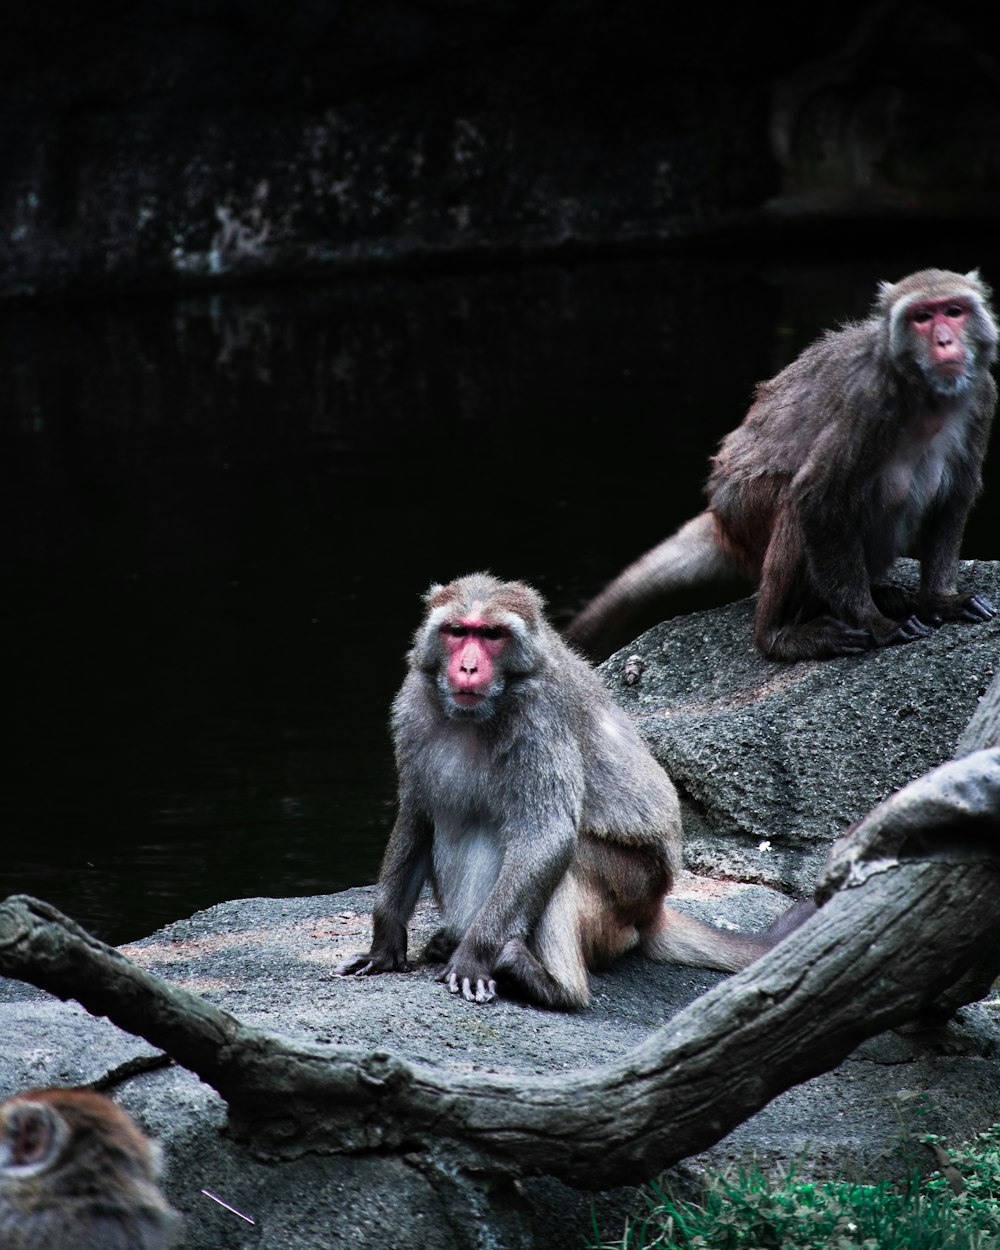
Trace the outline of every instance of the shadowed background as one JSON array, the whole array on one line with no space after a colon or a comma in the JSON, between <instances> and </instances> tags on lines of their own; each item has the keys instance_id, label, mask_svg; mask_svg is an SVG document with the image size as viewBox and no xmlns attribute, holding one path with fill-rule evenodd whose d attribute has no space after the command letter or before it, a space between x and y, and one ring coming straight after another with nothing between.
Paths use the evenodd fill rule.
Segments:
<instances>
[{"instance_id":1,"label":"shadowed background","mask_svg":"<svg viewBox=\"0 0 1000 1250\"><path fill-rule=\"evenodd\" d=\"M843 6L837 16L790 9L779 34L740 13L730 28L689 13L680 29L655 4L374 2L370 5L206 5L123 3L47 25L26 12L5 18L0 58L6 163L0 198L1 509L8 632L6 842L0 893L35 892L116 942L220 899L331 890L373 879L394 810L394 779L385 719L426 585L480 567L538 584L560 624L626 562L700 508L708 454L743 415L754 383L778 370L822 329L866 312L876 283L927 265L981 269L1000 283L1000 251L981 225L995 206L995 64L976 44L976 6L951 20L914 5ZM962 69L966 124L945 134L911 73L933 43L939 64ZM996 456L967 535L966 556L996 557Z\"/></svg>"}]
</instances>

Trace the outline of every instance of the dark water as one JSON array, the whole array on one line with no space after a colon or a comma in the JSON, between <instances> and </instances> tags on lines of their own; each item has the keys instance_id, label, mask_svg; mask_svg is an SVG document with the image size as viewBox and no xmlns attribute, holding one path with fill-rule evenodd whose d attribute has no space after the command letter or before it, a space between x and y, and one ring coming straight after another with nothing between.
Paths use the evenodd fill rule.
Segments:
<instances>
[{"instance_id":1,"label":"dark water","mask_svg":"<svg viewBox=\"0 0 1000 1250\"><path fill-rule=\"evenodd\" d=\"M196 298L12 305L0 311L2 524L8 629L4 692L9 727L0 897L23 890L50 900L107 940L126 940L223 898L327 891L373 879L392 818L394 782L385 717L427 584L481 567L538 584L561 622L625 562L699 508L707 455L742 416L753 382L776 371L822 328L865 311L875 282L929 263L925 256L880 257L879 263L784 264L732 257L693 261L641 258L566 268L543 266L472 275L350 280L335 286L236 292ZM989 486L967 534L966 554L994 558L998 489ZM931 263L992 268L982 253L933 257Z\"/></svg>"}]
</instances>

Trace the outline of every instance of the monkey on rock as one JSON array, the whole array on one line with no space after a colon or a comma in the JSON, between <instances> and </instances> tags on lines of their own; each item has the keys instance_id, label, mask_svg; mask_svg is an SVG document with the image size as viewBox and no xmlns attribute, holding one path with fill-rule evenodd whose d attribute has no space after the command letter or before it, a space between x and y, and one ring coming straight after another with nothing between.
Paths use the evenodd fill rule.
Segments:
<instances>
[{"instance_id":1,"label":"monkey on rock","mask_svg":"<svg viewBox=\"0 0 1000 1250\"><path fill-rule=\"evenodd\" d=\"M426 616L415 636L407 675L392 708L400 807L382 863L374 909L372 949L341 964L338 974L361 976L407 968L407 926L422 886L430 880L444 920L424 951L428 959L445 965L438 979L470 1002L493 1000L498 986L547 1007L572 1010L589 1001L588 971L636 947L654 959L728 970L741 969L774 944L767 936L718 931L664 903L681 862L681 825L675 788L590 666L563 641L544 616L542 598L526 585L476 573L428 591Z\"/></svg>"},{"instance_id":2,"label":"monkey on rock","mask_svg":"<svg viewBox=\"0 0 1000 1250\"><path fill-rule=\"evenodd\" d=\"M743 424L723 439L707 480L708 509L623 571L570 623L568 637L597 654L609 648L637 609L667 593L725 576L747 576L759 582L753 641L771 659L790 661L846 655L923 638L944 620L980 622L995 616L994 606L981 595L956 591L958 554L968 512L981 488L981 470L998 393L988 368L996 357L998 330L989 302L990 292L976 271L961 275L932 268L880 286L870 318L827 333L774 378L761 384ZM922 562L918 596L878 583L898 555L913 554Z\"/></svg>"},{"instance_id":3,"label":"monkey on rock","mask_svg":"<svg viewBox=\"0 0 1000 1250\"><path fill-rule=\"evenodd\" d=\"M25 1092L0 1103L0 1249L5 1250L167 1250L178 1243L181 1217L169 1207L158 1186L159 1155L129 1116L106 1097L88 1090L46 1089Z\"/></svg>"}]
</instances>

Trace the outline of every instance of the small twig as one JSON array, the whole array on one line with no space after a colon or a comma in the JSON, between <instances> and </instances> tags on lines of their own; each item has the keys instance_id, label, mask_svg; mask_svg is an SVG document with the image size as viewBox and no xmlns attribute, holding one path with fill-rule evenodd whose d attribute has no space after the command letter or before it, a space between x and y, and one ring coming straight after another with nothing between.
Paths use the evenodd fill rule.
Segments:
<instances>
[{"instance_id":1,"label":"small twig","mask_svg":"<svg viewBox=\"0 0 1000 1250\"><path fill-rule=\"evenodd\" d=\"M200 1192L230 1212L252 1225L256 1225L256 1221L252 1218L244 1214L215 1194L206 1188L202 1188Z\"/></svg>"}]
</instances>

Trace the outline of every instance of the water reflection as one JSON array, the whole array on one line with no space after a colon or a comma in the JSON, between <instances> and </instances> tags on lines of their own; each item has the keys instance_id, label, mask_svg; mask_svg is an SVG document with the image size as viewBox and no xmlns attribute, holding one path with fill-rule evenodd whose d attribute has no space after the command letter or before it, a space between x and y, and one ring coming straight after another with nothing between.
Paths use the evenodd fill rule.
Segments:
<instances>
[{"instance_id":1,"label":"water reflection","mask_svg":"<svg viewBox=\"0 0 1000 1250\"><path fill-rule=\"evenodd\" d=\"M749 263L641 259L564 269L556 266L465 276L357 280L333 286L230 293L193 299L10 306L1 312L3 523L10 647L7 845L0 891L39 893L109 940L124 940L221 898L325 891L373 879L392 816L393 775L385 718L426 585L478 567L537 583L562 621L627 560L699 508L708 452L742 415L753 384L786 363L819 329L865 311L875 281L927 263L922 257L860 268L764 270ZM996 556L990 505L976 512L966 552ZM990 265L982 251L960 263Z\"/></svg>"}]
</instances>

